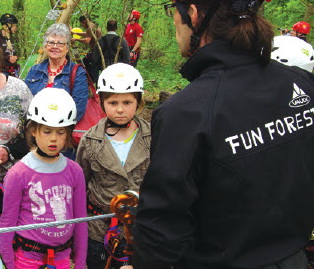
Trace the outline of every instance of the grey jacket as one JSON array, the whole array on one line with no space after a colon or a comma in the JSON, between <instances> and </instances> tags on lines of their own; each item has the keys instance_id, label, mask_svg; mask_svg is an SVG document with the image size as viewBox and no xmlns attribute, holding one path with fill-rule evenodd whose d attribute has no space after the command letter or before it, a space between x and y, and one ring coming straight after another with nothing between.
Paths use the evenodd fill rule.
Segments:
<instances>
[{"instance_id":1,"label":"grey jacket","mask_svg":"<svg viewBox=\"0 0 314 269\"><path fill-rule=\"evenodd\" d=\"M140 128L137 134L131 148L124 166L123 167L110 142L105 134L105 125L107 118L100 120L98 124L91 128L82 138L78 148L76 161L80 164L83 169L86 181L87 189L87 199L94 205L98 207L107 213L110 213L110 205L111 199L117 195L121 194L126 190L130 190L139 191L139 187L146 172L150 159L150 142L151 138L150 125L147 121L136 117L134 119ZM104 235L108 227L107 222L100 220L89 222L89 237L103 243Z\"/></svg>"}]
</instances>

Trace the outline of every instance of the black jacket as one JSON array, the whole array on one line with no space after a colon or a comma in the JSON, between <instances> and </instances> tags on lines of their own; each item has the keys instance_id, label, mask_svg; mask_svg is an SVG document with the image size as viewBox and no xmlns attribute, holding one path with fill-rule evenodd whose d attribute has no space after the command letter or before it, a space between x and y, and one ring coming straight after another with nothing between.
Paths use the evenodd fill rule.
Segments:
<instances>
[{"instance_id":1,"label":"black jacket","mask_svg":"<svg viewBox=\"0 0 314 269\"><path fill-rule=\"evenodd\" d=\"M117 51L118 46L120 42L120 37L112 32L110 32L110 33L103 36L98 40L100 46L104 57L106 66L108 66L114 63L115 55ZM129 48L125 39L123 39L121 43L121 48L118 59L118 62L121 62L129 64L130 62L130 52ZM94 63L97 69L98 70L103 70L101 60L99 49L96 44L95 46L92 55L93 65Z\"/></svg>"},{"instance_id":2,"label":"black jacket","mask_svg":"<svg viewBox=\"0 0 314 269\"><path fill-rule=\"evenodd\" d=\"M216 41L200 49L185 65L181 71L184 77L192 81L186 88L172 97L154 112L152 122L151 163L140 190L140 201L134 229L135 247L134 268L163 268L162 265L177 264L176 268L193 269L206 269L255 268L277 262L294 254L303 248L307 243L314 225L314 75L295 67L288 67L273 61L263 68L259 63L259 58L247 52L233 52L227 42Z\"/></svg>"}]
</instances>

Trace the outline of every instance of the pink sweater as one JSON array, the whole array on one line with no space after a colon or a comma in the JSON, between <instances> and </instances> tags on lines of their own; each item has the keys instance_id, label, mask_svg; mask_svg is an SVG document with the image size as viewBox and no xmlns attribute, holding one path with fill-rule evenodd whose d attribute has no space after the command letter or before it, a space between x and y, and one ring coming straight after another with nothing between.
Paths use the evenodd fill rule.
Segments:
<instances>
[{"instance_id":1,"label":"pink sweater","mask_svg":"<svg viewBox=\"0 0 314 269\"><path fill-rule=\"evenodd\" d=\"M84 217L86 216L86 192L84 176L81 167L76 163L67 158L67 165L63 171L56 173L43 173L37 172L30 168L20 161L10 169L5 178L4 187L4 195L3 214L0 219L0 227L8 227L70 219ZM55 246L63 244L74 236L73 250L74 254L75 269L85 269L87 248L87 222L77 224L70 224L56 227L42 228L16 232L20 235L24 237L46 245ZM14 269L14 254L12 243L14 232L0 234L0 252L7 269ZM31 252L25 252L25 256L30 259L42 260L45 254ZM55 254L55 260L60 260L65 258L70 255L71 249L69 248L64 251Z\"/></svg>"}]
</instances>

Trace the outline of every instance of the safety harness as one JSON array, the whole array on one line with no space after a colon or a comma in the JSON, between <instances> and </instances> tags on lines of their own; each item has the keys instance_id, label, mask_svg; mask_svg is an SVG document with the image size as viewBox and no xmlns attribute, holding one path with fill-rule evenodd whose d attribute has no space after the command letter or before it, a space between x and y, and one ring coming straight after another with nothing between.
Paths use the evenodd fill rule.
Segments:
<instances>
[{"instance_id":1,"label":"safety harness","mask_svg":"<svg viewBox=\"0 0 314 269\"><path fill-rule=\"evenodd\" d=\"M64 251L65 250L71 247L72 247L73 241L73 237L72 237L64 244L57 246L51 246L39 243L29 239L23 237L17 234L15 234L13 241L13 247L15 251L19 248L22 248L22 250L27 251L33 251L35 252L47 254L47 264L44 265L39 268L40 269L48 268L55 269L54 262L55 253Z\"/></svg>"},{"instance_id":2,"label":"safety harness","mask_svg":"<svg viewBox=\"0 0 314 269\"><path fill-rule=\"evenodd\" d=\"M119 239L119 234L120 236L121 232L119 229L119 223L118 218L114 218L106 219L104 221L109 224L109 227L105 234L104 239L104 247L108 254L109 254L109 259L108 257L106 268L108 267L108 269L112 258L117 261L123 263L128 262L128 258L127 256L123 257L118 257L114 254L118 246L120 240ZM107 213L102 210L102 209L93 204L89 201L87 201L87 211L92 214L95 215L103 215Z\"/></svg>"}]
</instances>

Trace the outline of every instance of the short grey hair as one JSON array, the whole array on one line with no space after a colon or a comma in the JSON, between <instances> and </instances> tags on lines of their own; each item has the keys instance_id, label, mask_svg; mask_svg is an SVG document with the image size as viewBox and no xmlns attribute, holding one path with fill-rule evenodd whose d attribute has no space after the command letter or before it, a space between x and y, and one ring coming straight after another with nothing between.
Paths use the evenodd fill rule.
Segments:
<instances>
[{"instance_id":1,"label":"short grey hair","mask_svg":"<svg viewBox=\"0 0 314 269\"><path fill-rule=\"evenodd\" d=\"M47 43L49 35L50 36L61 36L66 38L66 42L68 46L69 46L71 39L71 33L67 25L63 23L54 23L56 24L52 24L47 30L44 35L44 43L43 41L44 47Z\"/></svg>"}]
</instances>

